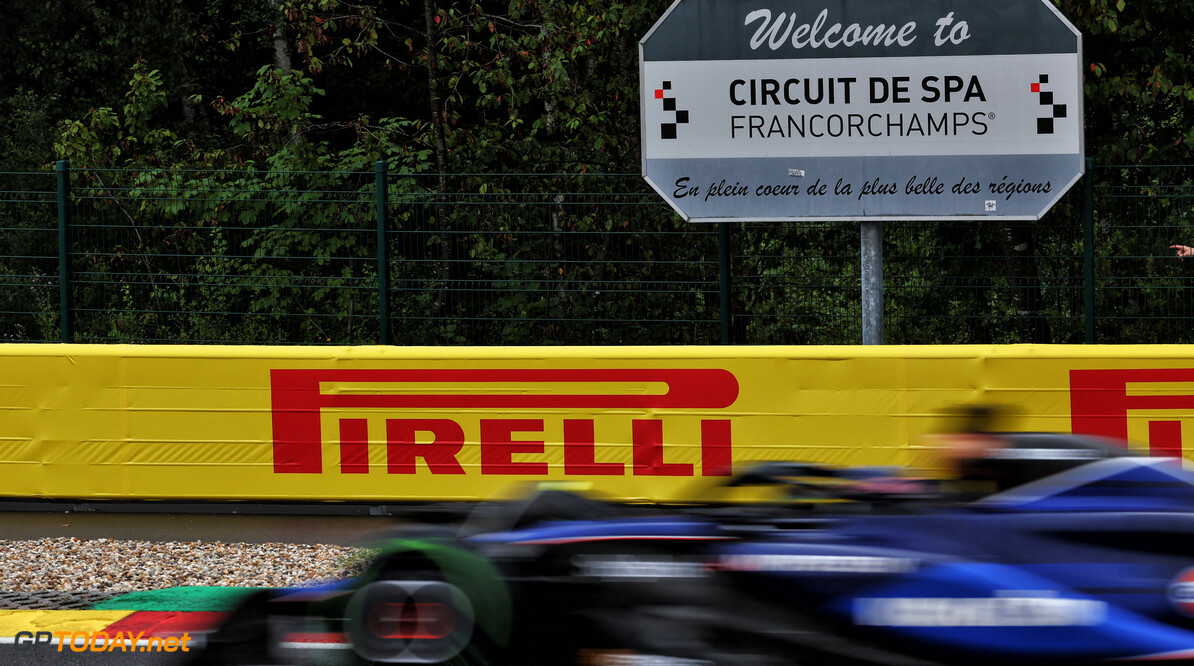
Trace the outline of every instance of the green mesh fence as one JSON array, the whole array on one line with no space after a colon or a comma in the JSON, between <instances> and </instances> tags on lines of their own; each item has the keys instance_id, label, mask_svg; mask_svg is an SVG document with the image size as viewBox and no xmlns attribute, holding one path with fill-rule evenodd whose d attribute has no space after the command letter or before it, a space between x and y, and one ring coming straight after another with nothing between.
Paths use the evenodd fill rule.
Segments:
<instances>
[{"instance_id":1,"label":"green mesh fence","mask_svg":"<svg viewBox=\"0 0 1194 666\"><path fill-rule=\"evenodd\" d=\"M455 193L440 198L423 191L395 196L388 238L391 244L391 315L394 342L401 344L712 344L719 340L718 253L716 228L678 224L674 214L633 177L543 177L533 180L515 174L454 177Z\"/></svg>"},{"instance_id":2,"label":"green mesh fence","mask_svg":"<svg viewBox=\"0 0 1194 666\"><path fill-rule=\"evenodd\" d=\"M55 175L51 173L0 173L0 259L0 342L55 341L59 339L59 293L57 200Z\"/></svg>"},{"instance_id":3,"label":"green mesh fence","mask_svg":"<svg viewBox=\"0 0 1194 666\"><path fill-rule=\"evenodd\" d=\"M190 172L143 172L86 170L74 172L70 217L71 294L75 341L151 343L198 342L310 344L357 344L377 341L376 225L374 219L372 174Z\"/></svg>"},{"instance_id":4,"label":"green mesh fence","mask_svg":"<svg viewBox=\"0 0 1194 666\"><path fill-rule=\"evenodd\" d=\"M857 223L729 224L729 264L719 263L719 224L686 224L635 175L490 174L438 176L409 174L75 169L69 172L70 192L59 192L55 173L0 173L0 226L7 240L0 256L0 333L5 341L34 342L313 344L487 345L582 344L717 344L723 340L721 288L729 289L730 341L741 344L857 344L861 342L860 234ZM1081 182L1039 222L1005 220L890 222L883 224L885 342L896 344L1085 342L1088 326L1101 343L1178 343L1194 341L1194 299L1188 290L1194 259L1178 260L1170 244L1194 244L1189 166L1105 167L1092 170L1089 203ZM1086 276L1086 208L1092 208L1093 272Z\"/></svg>"},{"instance_id":5,"label":"green mesh fence","mask_svg":"<svg viewBox=\"0 0 1194 666\"><path fill-rule=\"evenodd\" d=\"M1097 169L1095 184L1095 314L1096 341L1111 343L1194 343L1194 259L1177 259L1170 245L1194 245L1194 184L1194 166L1143 167L1138 165Z\"/></svg>"}]
</instances>

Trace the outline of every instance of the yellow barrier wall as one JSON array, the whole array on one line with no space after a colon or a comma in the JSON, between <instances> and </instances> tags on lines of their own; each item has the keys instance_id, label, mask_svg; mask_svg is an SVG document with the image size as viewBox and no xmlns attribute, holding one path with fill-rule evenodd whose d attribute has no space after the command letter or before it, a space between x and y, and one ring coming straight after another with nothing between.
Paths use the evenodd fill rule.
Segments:
<instances>
[{"instance_id":1,"label":"yellow barrier wall","mask_svg":"<svg viewBox=\"0 0 1194 666\"><path fill-rule=\"evenodd\" d=\"M926 462L909 443L940 428L942 409L975 402L1010 405L1021 414L1016 430L1083 431L1127 437L1143 452L1171 456L1185 451L1183 423L1194 411L1194 347L1175 346L662 347L534 348L261 347L0 345L0 494L7 497L379 501L489 498L527 481L581 481L602 492L625 499L675 499L749 461L791 459L846 465L871 464L920 465Z\"/></svg>"}]
</instances>

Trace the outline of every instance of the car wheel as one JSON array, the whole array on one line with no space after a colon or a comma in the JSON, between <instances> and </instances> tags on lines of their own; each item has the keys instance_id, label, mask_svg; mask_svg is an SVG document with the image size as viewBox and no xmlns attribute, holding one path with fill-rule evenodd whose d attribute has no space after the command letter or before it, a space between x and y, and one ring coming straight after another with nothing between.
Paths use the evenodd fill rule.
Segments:
<instances>
[{"instance_id":1,"label":"car wheel","mask_svg":"<svg viewBox=\"0 0 1194 666\"><path fill-rule=\"evenodd\" d=\"M379 663L466 664L477 666L486 663L474 641L475 617L473 606L468 596L456 586L437 580L377 580L356 591L348 602L346 629L354 651L365 660Z\"/></svg>"}]
</instances>

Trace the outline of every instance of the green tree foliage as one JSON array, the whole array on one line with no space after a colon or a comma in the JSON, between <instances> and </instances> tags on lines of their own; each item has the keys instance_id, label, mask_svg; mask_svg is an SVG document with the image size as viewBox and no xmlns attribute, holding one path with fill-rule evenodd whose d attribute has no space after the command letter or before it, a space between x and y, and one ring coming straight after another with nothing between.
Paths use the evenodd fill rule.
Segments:
<instances>
[{"instance_id":1,"label":"green tree foliage","mask_svg":"<svg viewBox=\"0 0 1194 666\"><path fill-rule=\"evenodd\" d=\"M61 120L80 120L101 108L121 109L131 68L138 61L155 74L163 98L150 123L129 130L167 129L186 142L187 154L158 156L165 166L213 166L222 159L245 164L294 148L298 138L309 145L306 155L292 154L296 165L367 163L388 158L397 170L444 173L635 171L637 166L637 42L668 3L566 0L345 2L338 0L136 0L121 3L90 0L58 0L46 3L8 3L0 9L0 50L7 65L0 74L0 121L6 125L3 161L12 170L41 167L54 159L48 127ZM1194 95L1194 23L1187 3L1122 0L1058 0L1059 9L1083 31L1086 63L1086 114L1088 147L1098 162L1187 161L1192 123L1186 120ZM126 157L153 152L153 142L124 149Z\"/></svg>"},{"instance_id":2,"label":"green tree foliage","mask_svg":"<svg viewBox=\"0 0 1194 666\"><path fill-rule=\"evenodd\" d=\"M1059 8L1084 34L1084 56L1087 63L1086 84L1086 132L1088 153L1099 163L1110 164L1143 162L1160 163L1186 163L1190 159L1194 125L1190 122L1194 101L1194 25L1190 3L1162 0L1059 0Z\"/></svg>"},{"instance_id":3,"label":"green tree foliage","mask_svg":"<svg viewBox=\"0 0 1194 666\"><path fill-rule=\"evenodd\" d=\"M0 169L45 170L54 159L70 159L82 199L80 217L107 225L77 267L97 299L130 314L90 329L103 339L170 339L202 330L229 340L368 342L378 333L352 317L333 325L332 317L377 308L370 238L373 163L387 162L392 238L397 325L410 342L567 341L561 321L618 317L643 322L637 330L590 328L584 341L713 340L685 328L716 319L715 246L694 237L667 208L578 204L643 193L642 180L632 176L585 177L638 172L637 42L668 6L667 0L413 0L346 2L339 0L57 0L0 5ZM1078 341L1072 321L1081 305L1055 294L1073 280L1076 267L1050 268L1035 258L1074 255L1078 206L1066 201L1041 225L889 225L889 308L893 341ZM1193 23L1188 3L1129 0L1056 0L1059 8L1084 32L1087 152L1102 163L1183 162L1189 159ZM855 340L856 229L816 225L744 229L735 238L736 273L755 277L736 286L740 341L847 342ZM665 284L682 265L685 293L611 298L621 284ZM528 185L510 173L543 173L534 205L512 205ZM944 275L964 286L965 298L948 297L939 286ZM974 313L1020 320L997 331ZM937 328L916 319L916 313L948 314ZM0 274L46 274L0 264ZM638 233L656 234L661 244L643 244ZM1174 199L1165 214L1184 220Z\"/></svg>"},{"instance_id":4,"label":"green tree foliage","mask_svg":"<svg viewBox=\"0 0 1194 666\"><path fill-rule=\"evenodd\" d=\"M268 25L270 13L263 3L250 0L132 0L117 2L98 0L54 0L50 2L12 2L0 4L0 58L6 64L0 71L0 108L14 109L14 100L24 100L24 108L35 112L51 124L64 119L79 119L96 107L118 107L128 89L129 68L140 59L157 71L166 99L157 113L160 122L169 123L176 133L184 126L192 136L210 136L217 128L208 123L213 114L208 106L192 103L192 95L207 94L229 87L239 91L250 85L256 68L245 65L267 53L262 26ZM6 169L37 168L52 161L53 132L47 132L24 146L24 153L5 152L2 161ZM5 113L0 116L9 127L21 127L25 116Z\"/></svg>"}]
</instances>

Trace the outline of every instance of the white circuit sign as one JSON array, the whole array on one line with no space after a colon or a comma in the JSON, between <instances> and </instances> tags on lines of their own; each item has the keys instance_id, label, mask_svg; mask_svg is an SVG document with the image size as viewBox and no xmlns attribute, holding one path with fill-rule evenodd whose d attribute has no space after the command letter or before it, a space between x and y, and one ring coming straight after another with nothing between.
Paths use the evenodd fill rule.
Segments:
<instances>
[{"instance_id":1,"label":"white circuit sign","mask_svg":"<svg viewBox=\"0 0 1194 666\"><path fill-rule=\"evenodd\" d=\"M677 0L640 43L640 81L644 178L687 220L708 221L815 219L1040 218L1084 171L1080 34L1045 0L1011 0L997 5L950 0L933 4L866 0L828 5L822 0L792 0L766 3L755 0Z\"/></svg>"}]
</instances>

